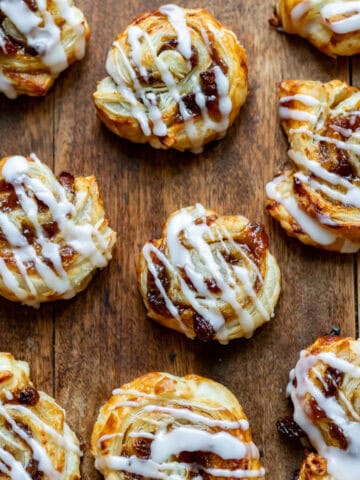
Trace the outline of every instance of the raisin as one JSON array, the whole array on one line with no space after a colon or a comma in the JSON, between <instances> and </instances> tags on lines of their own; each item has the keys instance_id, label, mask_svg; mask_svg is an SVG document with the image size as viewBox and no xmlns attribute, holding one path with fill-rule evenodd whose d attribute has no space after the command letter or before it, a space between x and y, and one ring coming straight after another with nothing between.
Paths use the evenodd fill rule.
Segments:
<instances>
[{"instance_id":1,"label":"raisin","mask_svg":"<svg viewBox=\"0 0 360 480\"><path fill-rule=\"evenodd\" d=\"M57 177L61 185L67 190L72 193L74 192L74 182L75 180L73 175L67 172L61 172L59 176Z\"/></svg>"},{"instance_id":2,"label":"raisin","mask_svg":"<svg viewBox=\"0 0 360 480\"><path fill-rule=\"evenodd\" d=\"M206 279L205 282L209 291L215 294L217 293L221 293L221 291L220 287L219 287L214 279Z\"/></svg>"},{"instance_id":3,"label":"raisin","mask_svg":"<svg viewBox=\"0 0 360 480\"><path fill-rule=\"evenodd\" d=\"M144 459L148 459L150 456L150 445L151 443L149 439L143 438L137 438L135 441L133 446L137 453L140 458Z\"/></svg>"},{"instance_id":4,"label":"raisin","mask_svg":"<svg viewBox=\"0 0 360 480\"><path fill-rule=\"evenodd\" d=\"M277 429L280 435L286 439L292 441L300 442L302 439L306 438L306 434L298 424L290 417L285 417L278 420L276 424Z\"/></svg>"},{"instance_id":5,"label":"raisin","mask_svg":"<svg viewBox=\"0 0 360 480\"><path fill-rule=\"evenodd\" d=\"M339 447L343 450L347 450L348 446L348 441L344 434L343 430L337 424L331 423L329 429L329 435L334 439L338 441Z\"/></svg>"},{"instance_id":6,"label":"raisin","mask_svg":"<svg viewBox=\"0 0 360 480\"><path fill-rule=\"evenodd\" d=\"M33 406L37 404L39 400L39 394L36 389L31 386L29 386L24 389L13 392L13 400L10 402L19 403L23 405L32 406Z\"/></svg>"},{"instance_id":7,"label":"raisin","mask_svg":"<svg viewBox=\"0 0 360 480\"><path fill-rule=\"evenodd\" d=\"M328 367L325 373L325 383L323 387L325 396L328 397L326 398L335 396L341 383L342 383L344 374L340 371L337 369L332 367Z\"/></svg>"},{"instance_id":8,"label":"raisin","mask_svg":"<svg viewBox=\"0 0 360 480\"><path fill-rule=\"evenodd\" d=\"M211 341L214 337L216 332L215 331L211 324L199 314L195 314L193 322L193 327L197 338L202 341L207 342Z\"/></svg>"},{"instance_id":9,"label":"raisin","mask_svg":"<svg viewBox=\"0 0 360 480\"><path fill-rule=\"evenodd\" d=\"M190 93L182 97L183 102L186 107L187 112L193 116L197 116L200 115L201 111L196 101L196 97L194 93Z\"/></svg>"}]
</instances>

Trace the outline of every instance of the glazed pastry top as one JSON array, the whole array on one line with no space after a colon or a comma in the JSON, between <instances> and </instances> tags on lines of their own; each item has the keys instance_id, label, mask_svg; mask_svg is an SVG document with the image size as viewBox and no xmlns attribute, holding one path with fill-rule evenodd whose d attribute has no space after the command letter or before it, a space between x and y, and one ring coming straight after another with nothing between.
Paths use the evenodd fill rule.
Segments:
<instances>
[{"instance_id":1,"label":"glazed pastry top","mask_svg":"<svg viewBox=\"0 0 360 480\"><path fill-rule=\"evenodd\" d=\"M241 407L234 396L223 386L211 380L192 375L181 378L165 373L149 373L114 391L109 401L102 407L92 435L92 451L96 460L95 465L107 479L144 478L197 480L223 478L264 479L265 472L259 461L259 453L252 439L248 421Z\"/></svg>"},{"instance_id":2,"label":"glazed pastry top","mask_svg":"<svg viewBox=\"0 0 360 480\"><path fill-rule=\"evenodd\" d=\"M78 440L65 421L65 414L62 408L57 405L53 399L44 393L36 390L29 378L29 368L26 362L16 361L10 353L0 353L0 480L32 480L36 479L53 480L80 480L79 468L81 452Z\"/></svg>"},{"instance_id":3,"label":"glazed pastry top","mask_svg":"<svg viewBox=\"0 0 360 480\"><path fill-rule=\"evenodd\" d=\"M110 229L106 220L95 177L74 177L70 174L64 172L57 178L34 154L28 158L17 156L4 158L0 165L0 294L11 300L33 305L46 301L62 298L70 298L86 286L96 268L101 268L107 265L115 239L115 233Z\"/></svg>"},{"instance_id":4,"label":"glazed pastry top","mask_svg":"<svg viewBox=\"0 0 360 480\"><path fill-rule=\"evenodd\" d=\"M15 98L18 94L25 93L29 95L43 95L48 90L59 73L66 69L70 63L83 58L85 53L86 41L89 35L88 27L81 11L74 6L72 0L0 0L0 91L10 98Z\"/></svg>"},{"instance_id":5,"label":"glazed pastry top","mask_svg":"<svg viewBox=\"0 0 360 480\"><path fill-rule=\"evenodd\" d=\"M109 53L106 66L109 77L100 82L94 97L100 118L116 133L134 142L148 142L156 148L173 148L200 152L205 143L223 136L237 114L247 95L247 61L245 53L233 33L225 28L204 9L184 9L175 5L165 5L155 11L140 15L117 37Z\"/></svg>"},{"instance_id":6,"label":"glazed pastry top","mask_svg":"<svg viewBox=\"0 0 360 480\"><path fill-rule=\"evenodd\" d=\"M256 328L272 317L279 294L280 286L280 275L276 260L269 252L267 235L262 225L249 222L246 218L239 216L218 216L215 211L205 209L201 204L183 209L172 214L165 224L161 239L146 243L140 256L139 269L139 282L141 291L150 316L164 325L184 333L191 338L197 337L205 341L216 339L226 344L230 339L243 336L250 337Z\"/></svg>"},{"instance_id":7,"label":"glazed pastry top","mask_svg":"<svg viewBox=\"0 0 360 480\"><path fill-rule=\"evenodd\" d=\"M340 81L335 80L326 84L310 81L283 81L280 86L280 103L279 112L282 125L288 136L290 146L289 155L292 165L267 185L268 207L270 214L276 218L290 235L295 237L307 244L330 250L345 252L357 252L360 244L360 169L359 161L360 149L360 91Z\"/></svg>"},{"instance_id":8,"label":"glazed pastry top","mask_svg":"<svg viewBox=\"0 0 360 480\"><path fill-rule=\"evenodd\" d=\"M272 21L275 25L280 26L287 32L297 34L307 39L315 46L328 55L333 56L348 56L360 53L360 2L352 0L280 0L276 12L276 16Z\"/></svg>"},{"instance_id":9,"label":"glazed pastry top","mask_svg":"<svg viewBox=\"0 0 360 480\"><path fill-rule=\"evenodd\" d=\"M326 480L328 475L336 480L348 480L357 477L360 467L360 342L352 339L333 336L328 336L319 339L310 347L301 353L300 358L295 368L290 375L290 382L288 386L288 393L294 406L294 420L307 435L312 445L326 462L318 459L319 471L324 473ZM312 469L308 464L304 469L305 473ZM325 465L328 473L323 472ZM314 467L314 458L310 462Z\"/></svg>"}]
</instances>

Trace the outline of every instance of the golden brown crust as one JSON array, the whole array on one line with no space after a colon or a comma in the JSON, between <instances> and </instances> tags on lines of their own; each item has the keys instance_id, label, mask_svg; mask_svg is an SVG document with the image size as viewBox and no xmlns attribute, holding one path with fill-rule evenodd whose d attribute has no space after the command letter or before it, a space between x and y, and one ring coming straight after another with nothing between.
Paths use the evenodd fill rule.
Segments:
<instances>
[{"instance_id":1,"label":"golden brown crust","mask_svg":"<svg viewBox=\"0 0 360 480\"><path fill-rule=\"evenodd\" d=\"M360 91L338 80L327 83L308 81L290 81L282 82L279 89L280 105L279 111L282 125L289 139L291 164L283 173L267 186L268 203L267 208L270 214L279 221L289 235L297 238L306 244L329 250L348 252L358 251L360 243L360 171L359 167L360 141L359 133L360 119L358 112L360 105Z\"/></svg>"},{"instance_id":2,"label":"golden brown crust","mask_svg":"<svg viewBox=\"0 0 360 480\"><path fill-rule=\"evenodd\" d=\"M162 13L161 9L139 15L117 38L109 53L107 64L108 77L99 83L94 99L99 117L114 133L135 143L150 143L154 148L200 151L205 144L223 137L228 127L232 124L247 96L247 60L245 52L232 32L220 24L213 16L203 9L185 9L170 5L178 19L185 19L187 25L181 27L181 35L190 36L191 50L187 51L187 42L178 35L166 13Z\"/></svg>"},{"instance_id":3,"label":"golden brown crust","mask_svg":"<svg viewBox=\"0 0 360 480\"><path fill-rule=\"evenodd\" d=\"M310 453L305 459L302 465L299 473L298 480L335 480L327 472L327 464L325 459L314 453Z\"/></svg>"},{"instance_id":4,"label":"golden brown crust","mask_svg":"<svg viewBox=\"0 0 360 480\"><path fill-rule=\"evenodd\" d=\"M230 391L220 384L208 379L195 375L179 377L165 373L153 372L136 379L114 391L113 395L101 409L93 430L91 441L91 450L96 460L95 464L107 480L136 479L139 466L142 471L141 477L145 479L151 478L150 471L155 468L159 477L173 474L176 469L183 479L190 480L201 473L203 479L236 479L230 475L232 470L237 469L237 474L243 473L242 479L250 480L246 475L247 471L252 472L251 479L264 480L264 474L246 417L238 401ZM218 434L223 435L222 442L240 442L247 446L248 452L243 458L225 459L211 451L211 443L216 444L216 438ZM192 445L194 435L199 432L208 435L212 441L204 450L200 445L194 449ZM163 435L169 435L169 441L162 444L170 447L168 455L162 453L162 462L157 458L159 451L156 447ZM186 431L187 442L185 447L170 439L173 434L180 433ZM214 469L224 469L224 476L219 473L215 476L208 472ZM183 464L180 471L170 465ZM136 462L141 460L141 465Z\"/></svg>"},{"instance_id":5,"label":"golden brown crust","mask_svg":"<svg viewBox=\"0 0 360 480\"><path fill-rule=\"evenodd\" d=\"M160 239L149 242L145 245L140 256L138 270L138 279L141 292L150 317L165 326L186 334L190 338L198 338L204 341L215 339L223 343L235 338L251 336L255 329L271 318L280 293L280 274L276 261L269 251L267 235L262 225L249 222L246 218L239 216L218 216L214 210L205 210L200 204L173 213L167 220Z\"/></svg>"},{"instance_id":6,"label":"golden brown crust","mask_svg":"<svg viewBox=\"0 0 360 480\"><path fill-rule=\"evenodd\" d=\"M8 480L11 476L7 474L13 470L13 478L30 478L34 479L54 477L56 471L60 480L80 480L80 450L78 440L65 421L65 412L53 399L44 393L36 390L29 378L29 367L26 362L16 361L10 353L0 353L0 428L1 440L0 459L1 465L0 480Z\"/></svg>"},{"instance_id":7,"label":"golden brown crust","mask_svg":"<svg viewBox=\"0 0 360 480\"><path fill-rule=\"evenodd\" d=\"M86 288L97 268L106 266L110 258L116 235L109 227L105 214L97 182L95 176L74 178L71 174L63 172L56 178L52 172L34 156L28 157L6 157L0 161L0 294L10 300L32 305L64 298L69 298Z\"/></svg>"},{"instance_id":8,"label":"golden brown crust","mask_svg":"<svg viewBox=\"0 0 360 480\"><path fill-rule=\"evenodd\" d=\"M32 46L29 33L29 38L19 30L20 26L16 26L17 17L10 18L6 13L6 9L0 9L0 91L10 98L14 98L18 95L41 96L45 95L52 86L61 71L83 57L85 50L85 45L89 38L90 33L88 25L81 11L74 6L73 0L66 0L62 4L55 0L48 0L45 11L41 9L36 2L28 1L17 7L19 11L22 7L26 10L20 14L24 22L27 15L29 19L35 14L39 19L39 24L32 32L37 28L45 31L49 38L47 44L58 45L47 56L42 52L43 46L36 47L36 41ZM54 38L50 37L54 34Z\"/></svg>"},{"instance_id":9,"label":"golden brown crust","mask_svg":"<svg viewBox=\"0 0 360 480\"><path fill-rule=\"evenodd\" d=\"M359 12L358 5L346 12L347 5L352 0L344 0L335 2L327 0L320 0L312 3L301 0L280 0L271 23L276 26L291 34L296 34L306 39L322 52L332 57L339 56L348 56L355 55L360 53L360 28L356 26L353 30L350 25L344 23L344 19L347 23L351 17L358 15Z\"/></svg>"}]
</instances>

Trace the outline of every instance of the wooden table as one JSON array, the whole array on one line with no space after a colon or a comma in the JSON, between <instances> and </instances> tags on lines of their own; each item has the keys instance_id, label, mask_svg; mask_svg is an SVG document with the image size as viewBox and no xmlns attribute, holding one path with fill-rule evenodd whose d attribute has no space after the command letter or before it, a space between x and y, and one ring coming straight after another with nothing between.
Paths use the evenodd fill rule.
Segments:
<instances>
[{"instance_id":1,"label":"wooden table","mask_svg":"<svg viewBox=\"0 0 360 480\"><path fill-rule=\"evenodd\" d=\"M287 159L287 142L278 124L276 83L283 79L303 78L327 81L336 78L360 83L360 69L346 59L335 62L328 59L299 38L290 38L271 29L267 22L272 13L272 0L199 0L196 4L187 0L181 3L187 7L203 6L216 15L219 20L235 31L248 52L251 93L236 122L224 140L209 147L199 156L157 150L125 142L106 130L97 119L91 97L97 83L105 74L105 59L114 36L125 27L136 14L161 5L162 1L78 0L90 24L92 35L86 59L63 74L46 98L38 99L20 98L14 102L0 98L0 156L35 153L58 173L67 170L77 175L94 173L98 177L111 225L119 232L112 265L97 275L86 291L72 300L46 305L37 310L0 300L1 349L30 362L33 380L38 387L54 395L67 411L68 421L87 445L83 466L83 479L97 479L89 449L90 434L100 406L110 395L112 389L149 370L162 370L181 375L192 372L210 377L227 385L238 397L251 421L256 442L261 449L269 480L288 480L298 466L302 453L279 439L275 426L276 419L288 412L284 393L289 371L293 366L301 349L337 324L346 335L357 335L357 280L358 256L332 254L305 247L285 235L264 211L265 184ZM190 341L183 336L159 326L147 318L136 284L135 266L138 252L145 241L158 235L167 215L178 208L199 202L224 214L240 214L265 223L270 234L272 250L279 262L282 272L282 293L275 318L248 341L240 340L225 346Z\"/></svg>"}]
</instances>

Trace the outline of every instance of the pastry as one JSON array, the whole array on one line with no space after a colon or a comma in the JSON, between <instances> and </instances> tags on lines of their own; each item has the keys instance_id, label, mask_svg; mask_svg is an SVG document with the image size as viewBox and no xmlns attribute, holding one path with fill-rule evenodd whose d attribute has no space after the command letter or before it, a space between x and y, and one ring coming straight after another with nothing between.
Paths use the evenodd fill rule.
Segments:
<instances>
[{"instance_id":1,"label":"pastry","mask_svg":"<svg viewBox=\"0 0 360 480\"><path fill-rule=\"evenodd\" d=\"M149 373L114 391L112 397L101 409L92 433L91 450L96 460L95 465L107 480L134 479L175 479L179 480L222 479L264 480L265 472L260 463L258 450L253 441L248 421L238 401L230 391L220 384L208 379L194 375L178 377L165 373Z\"/></svg>"},{"instance_id":2,"label":"pastry","mask_svg":"<svg viewBox=\"0 0 360 480\"><path fill-rule=\"evenodd\" d=\"M224 344L235 338L252 336L254 330L272 317L280 293L280 272L275 258L270 254L268 246L268 237L262 224L252 223L242 216L218 216L214 210L206 210L201 204L174 212L167 220L160 239L147 242L141 251L138 269L139 286L150 317L163 325L183 333L188 337L209 341L215 339Z\"/></svg>"},{"instance_id":3,"label":"pastry","mask_svg":"<svg viewBox=\"0 0 360 480\"><path fill-rule=\"evenodd\" d=\"M330 335L318 339L315 343L302 352L295 369L291 371L290 380L287 391L294 407L294 420L307 436L311 444L316 450L319 455L311 454L305 461L300 472L299 480L349 480L356 479L360 470L360 340Z\"/></svg>"},{"instance_id":4,"label":"pastry","mask_svg":"<svg viewBox=\"0 0 360 480\"><path fill-rule=\"evenodd\" d=\"M303 462L297 480L336 480L328 474L327 469L327 464L325 459L314 453L309 453Z\"/></svg>"},{"instance_id":5,"label":"pastry","mask_svg":"<svg viewBox=\"0 0 360 480\"><path fill-rule=\"evenodd\" d=\"M0 163L0 295L10 300L29 305L36 305L42 302L72 297L86 287L97 268L105 268L111 257L111 251L117 235L109 227L104 215L104 210L95 176L74 178L70 173L63 172L57 177L33 154L28 158L17 156L4 158Z\"/></svg>"},{"instance_id":6,"label":"pastry","mask_svg":"<svg viewBox=\"0 0 360 480\"><path fill-rule=\"evenodd\" d=\"M0 353L0 480L29 480L45 479L68 480L80 480L79 468L81 452L78 440L66 422L64 410L48 395L35 389L29 377L29 367L26 362L18 361L9 353Z\"/></svg>"},{"instance_id":7,"label":"pastry","mask_svg":"<svg viewBox=\"0 0 360 480\"><path fill-rule=\"evenodd\" d=\"M122 137L136 143L148 143L155 148L200 151L209 142L223 137L237 115L247 96L247 58L244 50L237 40L235 34L220 24L213 16L203 9L184 9L175 5L165 5L157 10L139 15L116 39L109 53L106 65L108 76L99 83L94 98L99 117L111 131Z\"/></svg>"},{"instance_id":8,"label":"pastry","mask_svg":"<svg viewBox=\"0 0 360 480\"><path fill-rule=\"evenodd\" d=\"M298 238L303 243L328 250L343 252L358 252L360 243L360 90L338 80L323 84L312 81L287 81L280 84L280 120L290 142L289 156L292 164L266 186L268 199L267 206L269 212L282 226L290 236Z\"/></svg>"},{"instance_id":9,"label":"pastry","mask_svg":"<svg viewBox=\"0 0 360 480\"><path fill-rule=\"evenodd\" d=\"M306 39L324 53L332 57L339 56L348 56L360 53L360 2L351 0L280 0L275 12L275 17L270 21L273 25L279 27L279 29L291 34L296 34Z\"/></svg>"},{"instance_id":10,"label":"pastry","mask_svg":"<svg viewBox=\"0 0 360 480\"><path fill-rule=\"evenodd\" d=\"M14 98L18 95L23 94L34 96L45 95L52 85L59 74L75 61L83 58L87 41L89 36L89 28L81 11L75 7L72 0L0 0L0 91L10 98Z\"/></svg>"}]
</instances>

